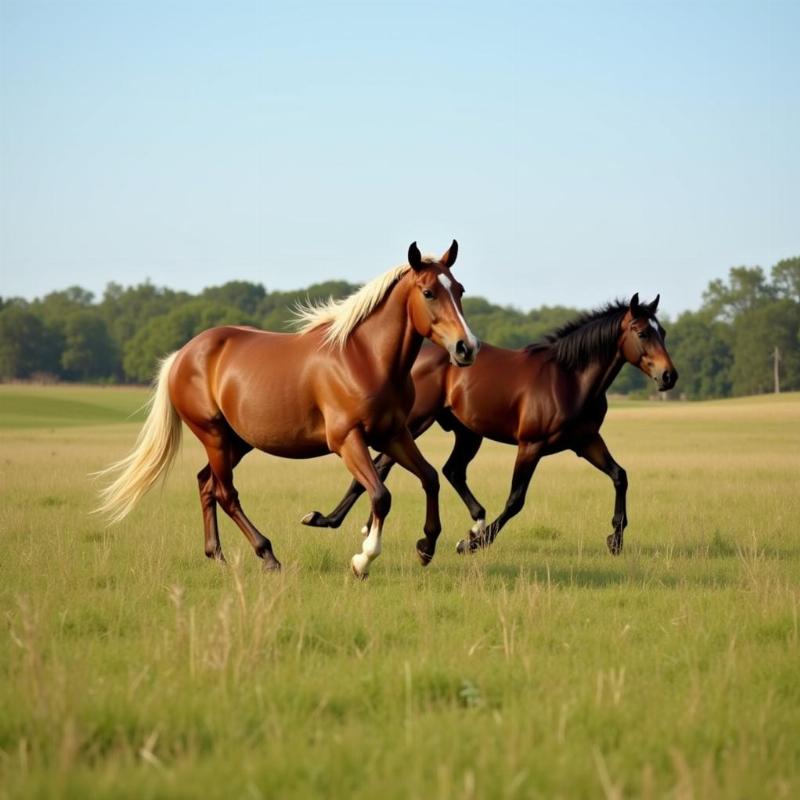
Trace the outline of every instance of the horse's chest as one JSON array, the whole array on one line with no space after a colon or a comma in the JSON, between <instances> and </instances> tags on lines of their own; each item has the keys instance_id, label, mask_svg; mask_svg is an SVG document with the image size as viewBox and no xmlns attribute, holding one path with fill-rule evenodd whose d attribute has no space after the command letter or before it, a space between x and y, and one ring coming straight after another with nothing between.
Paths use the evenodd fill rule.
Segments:
<instances>
[{"instance_id":1,"label":"horse's chest","mask_svg":"<svg viewBox=\"0 0 800 800\"><path fill-rule=\"evenodd\" d=\"M548 453L554 453L573 448L590 439L596 434L600 426L599 421L590 415L582 414L563 420L560 424L553 426L547 439Z\"/></svg>"},{"instance_id":2,"label":"horse's chest","mask_svg":"<svg viewBox=\"0 0 800 800\"><path fill-rule=\"evenodd\" d=\"M368 436L377 438L393 435L396 431L404 426L413 403L413 387L410 391L405 387L387 386L376 387L371 391L366 391L361 397L359 413L360 423Z\"/></svg>"},{"instance_id":3,"label":"horse's chest","mask_svg":"<svg viewBox=\"0 0 800 800\"><path fill-rule=\"evenodd\" d=\"M376 432L389 432L404 424L413 403L413 397L408 397L405 393L392 391L365 398L362 414L363 424L366 430Z\"/></svg>"},{"instance_id":4,"label":"horse's chest","mask_svg":"<svg viewBox=\"0 0 800 800\"><path fill-rule=\"evenodd\" d=\"M391 411L384 411L386 412L373 414L365 419L362 424L364 430L367 436L370 441L377 441L392 437L396 432L404 423L403 418L395 412Z\"/></svg>"}]
</instances>

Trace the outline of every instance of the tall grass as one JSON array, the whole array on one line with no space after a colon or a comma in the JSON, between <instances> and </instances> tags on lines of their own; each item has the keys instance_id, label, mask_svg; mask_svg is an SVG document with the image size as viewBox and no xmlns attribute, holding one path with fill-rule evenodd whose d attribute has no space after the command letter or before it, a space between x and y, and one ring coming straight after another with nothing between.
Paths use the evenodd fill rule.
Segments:
<instances>
[{"instance_id":1,"label":"tall grass","mask_svg":"<svg viewBox=\"0 0 800 800\"><path fill-rule=\"evenodd\" d=\"M131 423L48 427L7 424L0 436L0 526L4 548L0 574L0 797L500 797L793 797L800 791L799 566L800 399L611 410L606 441L630 478L629 528L624 556L614 559L604 550L614 498L609 480L570 454L546 459L534 479L526 508L488 552L464 559L453 551L470 522L454 491L442 488L444 533L434 564L422 571L413 552L425 511L417 481L398 472L389 479L395 502L385 530L383 553L365 584L352 580L346 565L359 547L365 508L361 503L338 533L299 526L302 513L333 504L350 479L334 457L301 463L249 455L236 475L247 513L267 531L285 568L280 575L264 574L236 527L220 521L228 568L205 561L195 475L203 456L190 436L164 489L147 498L128 520L108 531L88 513L95 500L87 474L124 453L137 434ZM487 444L469 473L476 495L495 513L505 501L514 450ZM420 443L435 465L443 464L451 441L436 431Z\"/></svg>"}]
</instances>

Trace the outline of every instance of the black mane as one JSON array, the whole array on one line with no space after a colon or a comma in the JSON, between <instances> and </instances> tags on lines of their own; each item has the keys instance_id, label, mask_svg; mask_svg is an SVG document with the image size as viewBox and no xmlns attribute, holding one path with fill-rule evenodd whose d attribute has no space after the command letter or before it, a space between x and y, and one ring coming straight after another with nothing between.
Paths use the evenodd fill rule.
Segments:
<instances>
[{"instance_id":1,"label":"black mane","mask_svg":"<svg viewBox=\"0 0 800 800\"><path fill-rule=\"evenodd\" d=\"M612 360L617 347L621 322L630 305L627 301L618 300L598 309L585 313L565 324L546 336L544 340L527 346L526 350L530 353L548 351L559 364L569 370L582 369L595 360Z\"/></svg>"}]
</instances>

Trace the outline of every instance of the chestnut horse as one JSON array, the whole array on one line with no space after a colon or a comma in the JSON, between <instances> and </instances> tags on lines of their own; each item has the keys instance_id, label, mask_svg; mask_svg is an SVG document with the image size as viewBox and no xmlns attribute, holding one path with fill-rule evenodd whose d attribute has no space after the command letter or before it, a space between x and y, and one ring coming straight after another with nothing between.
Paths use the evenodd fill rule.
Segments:
<instances>
[{"instance_id":1,"label":"chestnut horse","mask_svg":"<svg viewBox=\"0 0 800 800\"><path fill-rule=\"evenodd\" d=\"M357 577L367 577L371 563L381 552L381 531L392 501L370 458L368 446L385 453L420 479L428 500L423 538L417 542L417 553L424 566L433 558L440 529L437 472L420 453L405 424L415 395L409 372L426 337L442 347L444 356L459 367L471 365L480 346L463 317L460 299L464 289L451 273L459 249L455 240L441 258L422 257L415 243L408 249L409 262L378 277L347 299L298 309L300 333L271 333L248 327L226 326L204 331L162 362L148 416L133 453L103 472L119 476L102 491L100 510L116 521L127 515L135 503L167 470L179 446L183 420L205 447L209 462L197 473L205 532L205 554L223 561L216 516L217 503L239 527L268 570L281 568L270 543L244 514L233 482L233 470L244 455L254 448L283 457L308 458L335 452L371 498L371 531L350 563Z\"/></svg>"},{"instance_id":2,"label":"chestnut horse","mask_svg":"<svg viewBox=\"0 0 800 800\"><path fill-rule=\"evenodd\" d=\"M652 377L661 392L673 388L678 376L664 344L665 333L655 316L659 298L648 304L640 304L637 293L628 304L619 302L583 316L557 330L545 342L514 351L484 344L475 366L467 372L452 370L436 350L424 347L412 371L417 396L407 424L415 439L435 422L455 433L455 446L442 471L466 505L475 523L468 539L458 542L458 553L473 552L492 543L505 524L522 509L533 473L541 457L571 449L610 477L617 491L611 532L606 541L611 554L621 553L626 522L627 475L612 457L599 431L607 411L606 392L626 361ZM483 438L518 446L510 494L502 513L487 527L485 508L475 499L466 482L466 468L478 452ZM363 489L354 481L338 507L326 517L315 511L305 517L303 523L321 527L338 527ZM384 480L393 463L385 454L374 461L379 474Z\"/></svg>"}]
</instances>

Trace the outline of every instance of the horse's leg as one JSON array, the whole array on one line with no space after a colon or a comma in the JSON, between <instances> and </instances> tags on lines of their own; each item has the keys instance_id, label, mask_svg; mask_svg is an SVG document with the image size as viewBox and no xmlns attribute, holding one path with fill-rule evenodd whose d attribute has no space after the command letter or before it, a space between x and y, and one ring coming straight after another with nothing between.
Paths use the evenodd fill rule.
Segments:
<instances>
[{"instance_id":1,"label":"horse's leg","mask_svg":"<svg viewBox=\"0 0 800 800\"><path fill-rule=\"evenodd\" d=\"M349 432L337 450L345 465L359 484L364 487L370 497L372 512L372 522L368 534L362 543L361 552L354 555L351 561L352 572L358 577L363 579L368 576L371 563L381 553L381 534L384 521L389 512L391 504L391 496L379 476L371 459L361 429L355 428Z\"/></svg>"},{"instance_id":2,"label":"horse's leg","mask_svg":"<svg viewBox=\"0 0 800 800\"><path fill-rule=\"evenodd\" d=\"M415 440L429 429L438 418L434 416L429 416L416 419L407 426L412 438ZM395 460L385 453L378 456L374 461L379 476L384 483L391 469L395 465ZM372 514L370 514L364 526L362 526L362 535L367 535L372 523Z\"/></svg>"},{"instance_id":3,"label":"horse's leg","mask_svg":"<svg viewBox=\"0 0 800 800\"><path fill-rule=\"evenodd\" d=\"M364 488L358 481L354 480L335 509L326 515L316 511L309 512L301 519L301 523L308 526L338 528L363 492ZM385 454L380 454L372 460L380 479L384 484L395 461ZM433 424L435 417L431 416L415 420L409 427L412 435L415 439L424 432ZM362 528L362 532L367 535L372 522L371 513L366 523Z\"/></svg>"},{"instance_id":4,"label":"horse's leg","mask_svg":"<svg viewBox=\"0 0 800 800\"><path fill-rule=\"evenodd\" d=\"M461 540L457 546L457 553L473 552L488 546L492 543L506 523L523 508L527 491L532 477L541 455L543 445L540 443L520 442L513 472L511 490L504 509L492 523L487 526L483 534L469 540Z\"/></svg>"},{"instance_id":5,"label":"horse's leg","mask_svg":"<svg viewBox=\"0 0 800 800\"><path fill-rule=\"evenodd\" d=\"M417 554L423 566L427 566L434 556L437 540L441 530L438 495L439 495L439 479L435 468L426 461L417 447L410 432L406 428L402 433L386 445L386 453L399 464L420 479L426 495L426 518L424 526L425 537L419 540L416 545Z\"/></svg>"},{"instance_id":6,"label":"horse's leg","mask_svg":"<svg viewBox=\"0 0 800 800\"><path fill-rule=\"evenodd\" d=\"M481 535L485 528L486 511L472 493L466 482L466 473L468 465L474 458L482 443L482 437L472 432L456 420L453 428L455 435L455 443L451 454L444 466L442 472L451 484L467 507L474 523L470 533L470 538Z\"/></svg>"},{"instance_id":7,"label":"horse's leg","mask_svg":"<svg viewBox=\"0 0 800 800\"><path fill-rule=\"evenodd\" d=\"M610 552L614 555L620 554L623 547L623 535L628 523L626 511L626 499L628 483L626 471L613 459L602 437L598 433L585 445L575 452L612 479L615 490L615 500L614 515L612 519L613 532L607 538L607 545Z\"/></svg>"},{"instance_id":8,"label":"horse's leg","mask_svg":"<svg viewBox=\"0 0 800 800\"><path fill-rule=\"evenodd\" d=\"M381 481L385 484L388 475L395 463L393 459L385 454L379 454L373 461L378 475ZM362 527L361 532L363 536L367 536L372 525L373 519L373 515L371 510L366 522Z\"/></svg>"},{"instance_id":9,"label":"horse's leg","mask_svg":"<svg viewBox=\"0 0 800 800\"><path fill-rule=\"evenodd\" d=\"M273 552L271 542L261 534L245 514L238 499L238 493L233 484L233 469L250 447L240 440L226 436L220 437L221 441L213 443L205 442L209 463L214 479L214 492L217 501L224 511L240 528L258 556L262 559L266 570L278 570L281 566Z\"/></svg>"},{"instance_id":10,"label":"horse's leg","mask_svg":"<svg viewBox=\"0 0 800 800\"><path fill-rule=\"evenodd\" d=\"M223 554L219 537L217 517L217 504L214 492L214 477L209 463L197 475L203 517L204 527L205 553L207 557L224 563L225 559Z\"/></svg>"},{"instance_id":11,"label":"horse's leg","mask_svg":"<svg viewBox=\"0 0 800 800\"><path fill-rule=\"evenodd\" d=\"M365 489L357 480L353 480L347 491L335 509L325 516L318 511L309 512L300 520L303 525L318 527L338 528L360 496L364 493ZM373 459L373 464L381 481L384 482L394 462L385 455L380 454ZM367 534L371 522L371 515L363 533Z\"/></svg>"}]
</instances>

